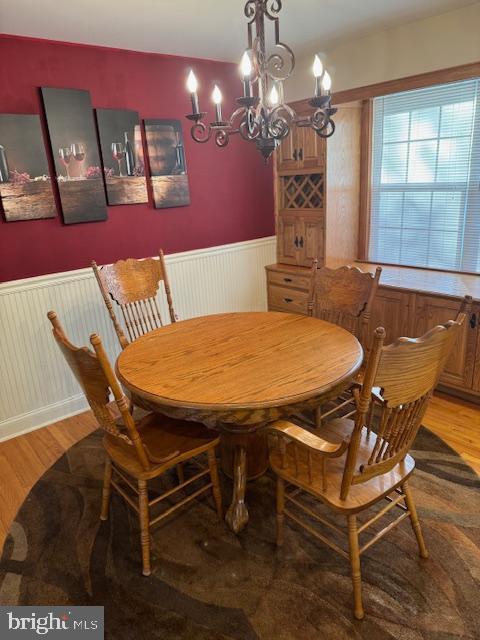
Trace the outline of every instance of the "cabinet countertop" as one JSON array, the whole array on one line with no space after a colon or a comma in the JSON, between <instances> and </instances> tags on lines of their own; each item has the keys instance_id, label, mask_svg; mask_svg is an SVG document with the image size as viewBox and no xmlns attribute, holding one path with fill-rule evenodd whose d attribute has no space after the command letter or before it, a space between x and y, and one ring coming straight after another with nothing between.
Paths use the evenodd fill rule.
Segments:
<instances>
[{"instance_id":1,"label":"cabinet countertop","mask_svg":"<svg viewBox=\"0 0 480 640\"><path fill-rule=\"evenodd\" d=\"M365 271L372 271L378 266L382 266L382 272L380 280L380 287L389 287L428 294L460 298L469 295L476 301L480 301L480 275L463 274L425 269L386 265L378 265L374 263L327 259L326 266L333 268L337 268L345 264L356 266ZM266 268L270 270L294 273L308 274L311 269L304 267L298 267L290 265L274 264Z\"/></svg>"}]
</instances>

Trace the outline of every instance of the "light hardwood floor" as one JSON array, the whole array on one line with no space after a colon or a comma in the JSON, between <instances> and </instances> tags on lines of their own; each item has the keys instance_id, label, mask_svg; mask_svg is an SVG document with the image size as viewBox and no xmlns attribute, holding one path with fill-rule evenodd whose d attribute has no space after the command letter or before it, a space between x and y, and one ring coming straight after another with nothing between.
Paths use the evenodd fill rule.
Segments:
<instances>
[{"instance_id":1,"label":"light hardwood floor","mask_svg":"<svg viewBox=\"0 0 480 640\"><path fill-rule=\"evenodd\" d=\"M91 412L86 412L16 438L0 443L0 550L10 526L19 508L33 486L48 468L69 448L96 428L96 422ZM439 394L432 399L423 423L452 447L480 474L480 407Z\"/></svg>"}]
</instances>

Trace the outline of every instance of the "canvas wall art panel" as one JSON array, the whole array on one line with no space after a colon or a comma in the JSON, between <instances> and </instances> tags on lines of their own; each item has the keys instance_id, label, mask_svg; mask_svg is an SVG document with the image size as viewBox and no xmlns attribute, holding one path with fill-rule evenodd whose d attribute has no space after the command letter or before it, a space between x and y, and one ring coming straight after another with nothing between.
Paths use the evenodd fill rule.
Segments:
<instances>
[{"instance_id":1,"label":"canvas wall art panel","mask_svg":"<svg viewBox=\"0 0 480 640\"><path fill-rule=\"evenodd\" d=\"M163 208L185 206L190 204L189 186L186 166L183 135L180 120L155 119L144 120L152 191L155 208Z\"/></svg>"},{"instance_id":2,"label":"canvas wall art panel","mask_svg":"<svg viewBox=\"0 0 480 640\"><path fill-rule=\"evenodd\" d=\"M6 222L12 221L49 218L56 216L56 206L48 166L47 157L42 134L39 115L9 114L0 114L0 195L2 207Z\"/></svg>"},{"instance_id":3,"label":"canvas wall art panel","mask_svg":"<svg viewBox=\"0 0 480 640\"><path fill-rule=\"evenodd\" d=\"M96 113L102 159L105 178L108 204L113 205L143 203L148 202L141 129L138 112L130 110L116 109L96 109Z\"/></svg>"},{"instance_id":4,"label":"canvas wall art panel","mask_svg":"<svg viewBox=\"0 0 480 640\"><path fill-rule=\"evenodd\" d=\"M87 90L60 88L48 88L42 87L41 91L56 171L64 222L67 224L107 220L107 211L103 175L90 96Z\"/></svg>"}]
</instances>

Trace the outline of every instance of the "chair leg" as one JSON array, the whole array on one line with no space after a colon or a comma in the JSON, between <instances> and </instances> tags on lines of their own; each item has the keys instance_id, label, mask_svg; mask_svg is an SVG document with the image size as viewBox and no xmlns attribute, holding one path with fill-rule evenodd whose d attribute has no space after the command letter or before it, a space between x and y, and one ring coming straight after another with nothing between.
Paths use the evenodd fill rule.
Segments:
<instances>
[{"instance_id":1,"label":"chair leg","mask_svg":"<svg viewBox=\"0 0 480 640\"><path fill-rule=\"evenodd\" d=\"M360 620L364 618L364 613L362 599L361 578L360 559L357 524L355 515L347 515L348 525L349 548L350 556L353 590L354 598L354 615L356 619Z\"/></svg>"},{"instance_id":2,"label":"chair leg","mask_svg":"<svg viewBox=\"0 0 480 640\"><path fill-rule=\"evenodd\" d=\"M406 505L410 515L410 519L412 528L416 537L419 549L419 553L422 558L429 558L429 553L425 544L413 497L413 496L407 481L402 486L402 491L404 492Z\"/></svg>"},{"instance_id":3,"label":"chair leg","mask_svg":"<svg viewBox=\"0 0 480 640\"><path fill-rule=\"evenodd\" d=\"M177 475L179 483L180 484L182 484L183 483L185 478L184 479L183 463L178 463L176 466Z\"/></svg>"},{"instance_id":4,"label":"chair leg","mask_svg":"<svg viewBox=\"0 0 480 640\"><path fill-rule=\"evenodd\" d=\"M214 449L209 449L207 452L210 475L211 480L212 484L212 489L213 497L215 502L217 514L220 520L223 521L223 517L222 498L219 479L216 458Z\"/></svg>"},{"instance_id":5,"label":"chair leg","mask_svg":"<svg viewBox=\"0 0 480 640\"><path fill-rule=\"evenodd\" d=\"M109 504L111 488L112 466L111 460L108 456L105 463L104 478L102 493L102 502L100 520L105 521L108 519L109 511Z\"/></svg>"},{"instance_id":6,"label":"chair leg","mask_svg":"<svg viewBox=\"0 0 480 640\"><path fill-rule=\"evenodd\" d=\"M283 479L277 476L276 495L276 543L278 547L282 547L284 540L284 517L285 495L285 484Z\"/></svg>"},{"instance_id":7,"label":"chair leg","mask_svg":"<svg viewBox=\"0 0 480 640\"><path fill-rule=\"evenodd\" d=\"M315 409L315 424L316 428L320 428L322 425L322 407L320 406Z\"/></svg>"},{"instance_id":8,"label":"chair leg","mask_svg":"<svg viewBox=\"0 0 480 640\"><path fill-rule=\"evenodd\" d=\"M143 575L148 577L151 573L150 558L150 544L149 521L149 512L148 497L147 482L144 480L138 480L139 500L139 511L140 529L141 533L140 538L142 555Z\"/></svg>"}]
</instances>

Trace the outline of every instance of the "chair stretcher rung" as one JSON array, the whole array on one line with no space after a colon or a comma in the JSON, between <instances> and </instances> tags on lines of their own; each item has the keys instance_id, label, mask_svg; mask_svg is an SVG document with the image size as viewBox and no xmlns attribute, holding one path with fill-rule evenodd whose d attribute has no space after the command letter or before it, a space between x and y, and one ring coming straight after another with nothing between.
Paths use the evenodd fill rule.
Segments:
<instances>
[{"instance_id":1,"label":"chair stretcher rung","mask_svg":"<svg viewBox=\"0 0 480 640\"><path fill-rule=\"evenodd\" d=\"M116 473L132 490L133 491L138 495L138 490L132 482L121 472L120 472L116 466L112 464L112 472Z\"/></svg>"},{"instance_id":2,"label":"chair stretcher rung","mask_svg":"<svg viewBox=\"0 0 480 640\"><path fill-rule=\"evenodd\" d=\"M115 489L126 501L138 514L139 510L138 506L122 488L113 480L111 480L111 484Z\"/></svg>"},{"instance_id":3,"label":"chair stretcher rung","mask_svg":"<svg viewBox=\"0 0 480 640\"><path fill-rule=\"evenodd\" d=\"M209 469L207 469L199 473L180 484L167 491L163 493L158 497L154 499L149 502L149 506L152 506L160 502L171 495L181 490L185 487L209 473Z\"/></svg>"},{"instance_id":4,"label":"chair stretcher rung","mask_svg":"<svg viewBox=\"0 0 480 640\"><path fill-rule=\"evenodd\" d=\"M381 509L378 513L369 520L359 527L358 534L359 534L382 517L387 513L395 506L396 506L399 501L406 497L402 494L397 497L397 498L389 500L389 504L385 507Z\"/></svg>"},{"instance_id":5,"label":"chair stretcher rung","mask_svg":"<svg viewBox=\"0 0 480 640\"><path fill-rule=\"evenodd\" d=\"M403 520L409 516L411 512L407 511L399 516L396 520L391 523L372 538L359 550L359 553L362 554L371 546L382 538L390 531L399 524Z\"/></svg>"},{"instance_id":6,"label":"chair stretcher rung","mask_svg":"<svg viewBox=\"0 0 480 640\"><path fill-rule=\"evenodd\" d=\"M209 483L203 487L171 507L161 514L155 518L151 520L149 524L153 525L165 518L178 509L191 501L203 493L212 488L213 484Z\"/></svg>"},{"instance_id":7,"label":"chair stretcher rung","mask_svg":"<svg viewBox=\"0 0 480 640\"><path fill-rule=\"evenodd\" d=\"M322 419L323 419L332 414L335 413L341 409L341 408L350 404L354 401L351 397L340 404L336 405L332 408L325 412L321 414Z\"/></svg>"},{"instance_id":8,"label":"chair stretcher rung","mask_svg":"<svg viewBox=\"0 0 480 640\"><path fill-rule=\"evenodd\" d=\"M350 557L345 551L318 532L315 529L304 522L287 509L285 509L284 514L306 530L312 535L341 555L346 558Z\"/></svg>"},{"instance_id":9,"label":"chair stretcher rung","mask_svg":"<svg viewBox=\"0 0 480 640\"><path fill-rule=\"evenodd\" d=\"M338 533L342 534L346 533L338 527L332 523L326 520L307 507L297 500L293 499L291 495L285 494L285 498L294 504L301 509L307 514L311 517Z\"/></svg>"},{"instance_id":10,"label":"chair stretcher rung","mask_svg":"<svg viewBox=\"0 0 480 640\"><path fill-rule=\"evenodd\" d=\"M396 500L394 501L390 496L386 496L385 499L390 502L395 502L395 506L403 510L403 511L407 511L408 510L406 506L402 504L401 504ZM404 495L403 497L405 497Z\"/></svg>"}]
</instances>

